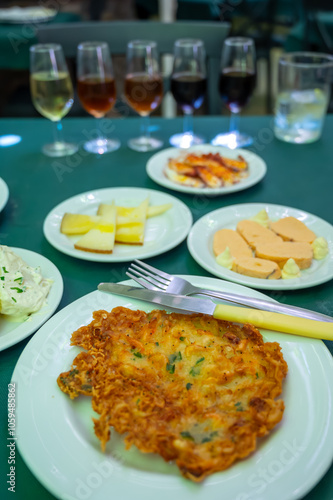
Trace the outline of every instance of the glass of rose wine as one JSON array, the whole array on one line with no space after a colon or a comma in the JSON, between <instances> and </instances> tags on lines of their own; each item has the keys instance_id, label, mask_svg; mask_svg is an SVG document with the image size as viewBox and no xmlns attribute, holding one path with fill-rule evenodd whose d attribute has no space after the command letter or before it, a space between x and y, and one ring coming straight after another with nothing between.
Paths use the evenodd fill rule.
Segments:
<instances>
[{"instance_id":1,"label":"glass of rose wine","mask_svg":"<svg viewBox=\"0 0 333 500\"><path fill-rule=\"evenodd\" d=\"M101 120L114 106L116 99L116 90L111 57L108 45L106 42L87 41L79 44L77 51L77 88L78 96L82 106L86 111L97 119L96 138L90 140L84 143L83 147L87 151L93 153L102 154L114 151L120 147L120 141L117 139L112 139L105 137L101 128Z\"/></svg>"},{"instance_id":2,"label":"glass of rose wine","mask_svg":"<svg viewBox=\"0 0 333 500\"><path fill-rule=\"evenodd\" d=\"M163 94L163 81L159 69L157 49L157 45L154 41L134 40L128 43L127 48L127 54L126 58L127 62L126 74L124 86L124 91L125 97L128 103L141 117L141 136L128 140L128 145L131 149L142 152L151 151L161 147L164 143L160 140L150 136L149 121L149 115L158 107L162 100Z\"/></svg>"},{"instance_id":3,"label":"glass of rose wine","mask_svg":"<svg viewBox=\"0 0 333 500\"><path fill-rule=\"evenodd\" d=\"M203 103L206 91L207 83L204 43L200 40L196 39L178 39L174 45L174 61L171 79L171 92L178 105L184 113L183 133L173 135L170 139L170 143L174 146L182 148L187 148L193 145L204 143L204 138L193 133L193 116L194 110L199 109Z\"/></svg>"},{"instance_id":4,"label":"glass of rose wine","mask_svg":"<svg viewBox=\"0 0 333 500\"><path fill-rule=\"evenodd\" d=\"M229 109L231 113L229 133L219 134L212 141L213 145L225 146L233 149L250 145L253 141L253 137L239 132L239 116L242 109L246 105L254 90L256 82L256 64L254 43L252 39L243 37L230 37L225 40L222 50L221 61L221 69L219 81L219 91L223 104Z\"/></svg>"},{"instance_id":5,"label":"glass of rose wine","mask_svg":"<svg viewBox=\"0 0 333 500\"><path fill-rule=\"evenodd\" d=\"M72 106L74 99L73 88L63 52L62 47L57 44L37 44L30 47L30 88L33 105L40 114L45 117L54 122L54 135L55 139L54 143L43 146L42 150L46 156L59 157L74 154L78 149L78 145L64 142L62 135L62 126L61 119L68 113Z\"/></svg>"}]
</instances>

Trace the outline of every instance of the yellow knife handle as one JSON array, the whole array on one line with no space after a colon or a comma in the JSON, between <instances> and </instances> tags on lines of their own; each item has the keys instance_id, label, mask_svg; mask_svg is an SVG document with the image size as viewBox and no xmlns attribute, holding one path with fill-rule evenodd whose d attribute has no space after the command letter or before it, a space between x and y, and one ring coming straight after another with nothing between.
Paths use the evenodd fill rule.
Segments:
<instances>
[{"instance_id":1,"label":"yellow knife handle","mask_svg":"<svg viewBox=\"0 0 333 500\"><path fill-rule=\"evenodd\" d=\"M250 323L257 327L281 332L320 339L333 340L333 322L324 322L313 320L272 312L248 308L218 304L215 309L213 314L214 318L239 323Z\"/></svg>"}]
</instances>

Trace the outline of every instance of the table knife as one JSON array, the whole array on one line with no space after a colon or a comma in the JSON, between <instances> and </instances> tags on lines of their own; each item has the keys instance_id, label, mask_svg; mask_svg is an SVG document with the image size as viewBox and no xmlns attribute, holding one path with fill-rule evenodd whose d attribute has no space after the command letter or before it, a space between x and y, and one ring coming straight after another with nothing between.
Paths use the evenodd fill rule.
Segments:
<instances>
[{"instance_id":1,"label":"table knife","mask_svg":"<svg viewBox=\"0 0 333 500\"><path fill-rule=\"evenodd\" d=\"M278 313L222 304L215 304L212 300L173 294L145 289L131 286L111 283L102 283L98 285L98 290L107 292L144 301L171 308L181 312L203 313L212 316L217 319L240 323L250 323L257 327L266 329L308 337L320 339L333 340L333 323L312 320Z\"/></svg>"}]
</instances>

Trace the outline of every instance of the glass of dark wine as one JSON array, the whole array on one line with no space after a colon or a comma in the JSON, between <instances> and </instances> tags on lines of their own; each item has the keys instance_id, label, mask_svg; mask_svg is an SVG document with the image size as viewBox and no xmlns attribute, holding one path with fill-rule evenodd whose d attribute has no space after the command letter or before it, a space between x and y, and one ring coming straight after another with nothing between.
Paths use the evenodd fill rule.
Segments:
<instances>
[{"instance_id":1,"label":"glass of dark wine","mask_svg":"<svg viewBox=\"0 0 333 500\"><path fill-rule=\"evenodd\" d=\"M87 151L93 153L102 154L117 150L120 146L120 140L107 138L101 128L101 120L114 106L116 99L116 88L113 73L112 62L108 44L104 42L87 41L80 44L77 50L77 88L78 96L82 106L86 111L97 119L96 138L90 140L84 143L83 147Z\"/></svg>"},{"instance_id":2,"label":"glass of dark wine","mask_svg":"<svg viewBox=\"0 0 333 500\"><path fill-rule=\"evenodd\" d=\"M73 154L78 151L78 146L75 144L64 142L63 136L61 119L68 113L72 106L74 101L73 87L61 45L55 44L37 44L30 47L30 89L33 105L40 114L50 120L54 123L54 142L43 146L42 150L45 155L53 157L60 157Z\"/></svg>"},{"instance_id":3,"label":"glass of dark wine","mask_svg":"<svg viewBox=\"0 0 333 500\"><path fill-rule=\"evenodd\" d=\"M126 74L124 86L124 92L126 100L131 107L135 111L141 116L141 136L128 140L128 145L131 149L142 152L151 151L161 147L164 143L160 140L150 136L149 119L149 115L160 105L163 95L163 81L159 69L157 49L157 45L154 41L134 40L128 43L126 59L127 63Z\"/></svg>"},{"instance_id":4,"label":"glass of dark wine","mask_svg":"<svg viewBox=\"0 0 333 500\"><path fill-rule=\"evenodd\" d=\"M219 91L223 104L229 109L231 113L229 133L219 134L211 141L213 145L225 146L233 149L250 145L253 141L253 137L239 132L239 115L244 106L246 105L254 90L256 82L256 64L254 43L252 39L243 37L229 37L224 42L221 58L221 69L219 81Z\"/></svg>"},{"instance_id":5,"label":"glass of dark wine","mask_svg":"<svg viewBox=\"0 0 333 500\"><path fill-rule=\"evenodd\" d=\"M203 103L206 91L207 83L205 56L205 50L203 41L196 39L178 39L174 45L174 60L173 69L171 77L171 91L174 98L184 114L183 129L183 133L172 135L169 142L174 146L182 148L187 148L194 145L204 143L204 138L193 133L193 116L194 110L199 109Z\"/></svg>"}]
</instances>

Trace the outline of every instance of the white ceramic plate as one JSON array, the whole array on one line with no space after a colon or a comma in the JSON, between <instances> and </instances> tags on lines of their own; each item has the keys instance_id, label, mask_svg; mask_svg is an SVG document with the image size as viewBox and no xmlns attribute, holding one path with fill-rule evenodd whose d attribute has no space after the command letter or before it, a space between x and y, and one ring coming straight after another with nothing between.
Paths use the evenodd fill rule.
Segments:
<instances>
[{"instance_id":1,"label":"white ceramic plate","mask_svg":"<svg viewBox=\"0 0 333 500\"><path fill-rule=\"evenodd\" d=\"M35 23L46 22L54 18L57 13L55 9L48 8L44 7L35 6L27 7L19 7L15 6L13 7L0 9L0 22L3 22L13 24L18 24Z\"/></svg>"},{"instance_id":2,"label":"white ceramic plate","mask_svg":"<svg viewBox=\"0 0 333 500\"><path fill-rule=\"evenodd\" d=\"M54 208L47 216L44 223L44 234L49 243L61 252L83 260L106 262L123 262L132 260L136 258L143 259L163 253L175 247L185 239L191 227L193 219L190 211L185 204L171 195L158 191L140 188L120 187L122 188L108 188L82 193L63 202ZM76 250L73 244L79 237L69 237L60 233L61 220L65 212L79 213L92 215L96 215L99 203L111 203L113 199L118 206L136 206L149 196L149 205L159 205L172 202L172 208L161 215L147 219L145 231L144 245L124 245L116 244L112 254L101 254Z\"/></svg>"},{"instance_id":3,"label":"white ceramic plate","mask_svg":"<svg viewBox=\"0 0 333 500\"><path fill-rule=\"evenodd\" d=\"M100 443L93 431L91 399L86 397L71 400L58 389L56 379L60 373L68 370L80 349L70 345L70 335L76 329L91 322L93 310L102 309L111 310L115 305L148 311L157 307L140 301L94 291L61 310L42 327L29 342L18 361L12 379L16 383L17 401L17 433L19 450L26 463L38 480L58 498L65 500L84 499L104 500L110 497L125 500L132 498L139 500L168 500L172 498L184 500L249 500L295 500L303 497L323 476L331 463L333 452L332 414L333 392L333 358L322 341L279 333L262 331L266 341L279 341L289 368L282 395L286 408L283 420L266 439L261 439L255 452L226 471L213 474L201 484L194 484L181 477L177 467L154 454L143 454L134 447L125 451L122 437L112 430L112 437L107 445L105 454L101 452ZM197 286L224 290L256 297L266 297L258 292L235 284L209 278L186 276Z\"/></svg>"},{"instance_id":4,"label":"white ceramic plate","mask_svg":"<svg viewBox=\"0 0 333 500\"><path fill-rule=\"evenodd\" d=\"M333 227L325 221L305 211L289 207L262 203L233 205L210 212L197 221L193 226L189 234L187 242L189 251L198 264L215 276L259 289L278 290L298 289L305 288L321 284L333 278ZM327 239L329 247L329 254L324 260L313 260L310 268L301 271L301 277L292 279L267 280L249 277L229 270L217 264L213 251L213 238L216 231L223 228L235 229L239 221L257 214L263 208L267 210L270 219L277 220L282 217L292 216L302 221L318 236L322 236Z\"/></svg>"},{"instance_id":5,"label":"white ceramic plate","mask_svg":"<svg viewBox=\"0 0 333 500\"><path fill-rule=\"evenodd\" d=\"M40 254L27 250L13 247L9 247L29 265L33 267L40 267L43 278L52 279L53 281L46 303L40 310L30 316L29 319L23 322L14 322L10 321L3 316L0 316L0 350L3 350L21 341L33 333L53 314L60 302L63 292L63 280L61 274L53 263Z\"/></svg>"},{"instance_id":6,"label":"white ceramic plate","mask_svg":"<svg viewBox=\"0 0 333 500\"><path fill-rule=\"evenodd\" d=\"M9 195L9 190L7 185L3 179L1 177L0 180L0 212L4 208L7 203Z\"/></svg>"},{"instance_id":7,"label":"white ceramic plate","mask_svg":"<svg viewBox=\"0 0 333 500\"><path fill-rule=\"evenodd\" d=\"M227 194L249 188L260 181L265 175L267 170L266 163L257 155L245 149L238 149L234 150L224 147L218 147L207 144L192 147L186 150L175 148L169 148L159 152L152 156L147 163L146 170L149 177L158 184L173 190L186 193L213 196ZM173 182L165 176L164 171L169 158L175 158L182 154L186 153L191 151L195 151L205 153L218 153L230 158L237 158L238 155L242 155L249 164L249 175L238 183L231 186L227 186L218 188L197 188L186 186Z\"/></svg>"}]
</instances>

